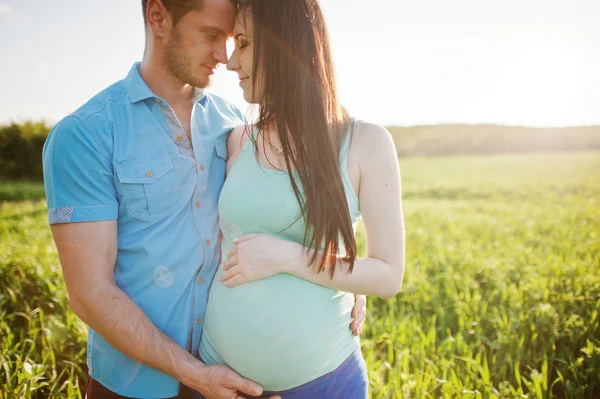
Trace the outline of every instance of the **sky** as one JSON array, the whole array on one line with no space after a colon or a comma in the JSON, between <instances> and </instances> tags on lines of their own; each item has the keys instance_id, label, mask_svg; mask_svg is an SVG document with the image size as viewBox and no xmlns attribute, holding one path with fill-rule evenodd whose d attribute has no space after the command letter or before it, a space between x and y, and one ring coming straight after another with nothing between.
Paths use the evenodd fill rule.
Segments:
<instances>
[{"instance_id":1,"label":"sky","mask_svg":"<svg viewBox=\"0 0 600 399\"><path fill-rule=\"evenodd\" d=\"M551 127L600 124L600 0L321 0L331 38L341 101L356 118L387 125L437 124L441 123L496 124ZM134 62L141 60L144 46L144 31L140 0L83 1L79 0L0 0L0 124L31 119L55 122L76 109L103 88L125 77ZM236 76L222 67L215 76L211 90L247 110Z\"/></svg>"}]
</instances>

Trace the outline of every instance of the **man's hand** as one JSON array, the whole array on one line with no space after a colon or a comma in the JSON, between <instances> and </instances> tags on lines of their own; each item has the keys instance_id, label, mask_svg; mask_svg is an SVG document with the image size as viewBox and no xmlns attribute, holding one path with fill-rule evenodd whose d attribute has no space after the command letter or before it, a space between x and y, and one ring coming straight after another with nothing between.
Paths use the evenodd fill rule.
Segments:
<instances>
[{"instance_id":1,"label":"man's hand","mask_svg":"<svg viewBox=\"0 0 600 399\"><path fill-rule=\"evenodd\" d=\"M366 296L362 295L355 295L355 304L351 313L353 320L350 325L350 329L356 337L362 333L363 327L366 317L366 306L367 302L366 300Z\"/></svg>"},{"instance_id":2,"label":"man's hand","mask_svg":"<svg viewBox=\"0 0 600 399\"><path fill-rule=\"evenodd\" d=\"M207 399L241 399L247 397L244 395L257 396L262 394L263 390L261 386L257 383L239 376L236 372L225 366L221 365L207 366L202 369L202 377L191 381L187 381L186 385L202 394ZM273 396L268 399L281 399L280 396Z\"/></svg>"},{"instance_id":3,"label":"man's hand","mask_svg":"<svg viewBox=\"0 0 600 399\"><path fill-rule=\"evenodd\" d=\"M288 268L299 261L301 252L298 249L302 247L295 243L277 238L277 237L265 234L247 234L233 241L235 245L230 251L227 259L223 264L224 273L220 276L219 280L229 288L242 284L257 280L266 278L285 271Z\"/></svg>"}]
</instances>

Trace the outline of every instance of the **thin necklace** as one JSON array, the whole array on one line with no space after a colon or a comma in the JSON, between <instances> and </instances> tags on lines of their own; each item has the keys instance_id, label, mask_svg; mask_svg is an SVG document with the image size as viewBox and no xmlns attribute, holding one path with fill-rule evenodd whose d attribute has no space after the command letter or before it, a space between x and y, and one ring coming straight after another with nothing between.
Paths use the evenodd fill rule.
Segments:
<instances>
[{"instance_id":1,"label":"thin necklace","mask_svg":"<svg viewBox=\"0 0 600 399\"><path fill-rule=\"evenodd\" d=\"M270 147L276 154L278 156L284 155L283 154L283 145L282 145L278 147L272 144L270 140L267 136L263 135L264 138L267 143Z\"/></svg>"}]
</instances>

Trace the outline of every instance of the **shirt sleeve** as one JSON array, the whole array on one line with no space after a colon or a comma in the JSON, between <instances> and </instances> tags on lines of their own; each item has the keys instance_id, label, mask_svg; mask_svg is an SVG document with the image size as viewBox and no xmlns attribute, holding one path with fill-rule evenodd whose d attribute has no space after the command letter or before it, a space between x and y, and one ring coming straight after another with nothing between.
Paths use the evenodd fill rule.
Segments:
<instances>
[{"instance_id":1,"label":"shirt sleeve","mask_svg":"<svg viewBox=\"0 0 600 399\"><path fill-rule=\"evenodd\" d=\"M246 116L241 110L241 109L236 106L234 106L233 109L235 115L241 120L244 125L249 124L248 118Z\"/></svg>"},{"instance_id":2,"label":"shirt sleeve","mask_svg":"<svg viewBox=\"0 0 600 399\"><path fill-rule=\"evenodd\" d=\"M44 146L42 157L43 162L44 184L48 209L49 224L93 221L116 220L118 215L118 206L117 193L114 184L114 174L111 159L106 149L102 147L95 134L80 120L74 116L68 116L60 122L52 129Z\"/></svg>"}]
</instances>

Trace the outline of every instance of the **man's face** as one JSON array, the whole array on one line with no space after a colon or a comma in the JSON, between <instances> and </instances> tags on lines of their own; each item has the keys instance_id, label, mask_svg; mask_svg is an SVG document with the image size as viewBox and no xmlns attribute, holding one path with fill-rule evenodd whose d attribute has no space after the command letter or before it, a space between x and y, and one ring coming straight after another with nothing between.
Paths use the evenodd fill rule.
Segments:
<instances>
[{"instance_id":1,"label":"man's face","mask_svg":"<svg viewBox=\"0 0 600 399\"><path fill-rule=\"evenodd\" d=\"M184 83L196 87L204 88L210 85L211 78L218 63L227 63L226 41L231 35L236 14L236 9L230 0L204 0L201 11L190 11L181 18L176 25L171 28L165 38L164 57L162 61L164 66L169 73Z\"/></svg>"}]
</instances>

